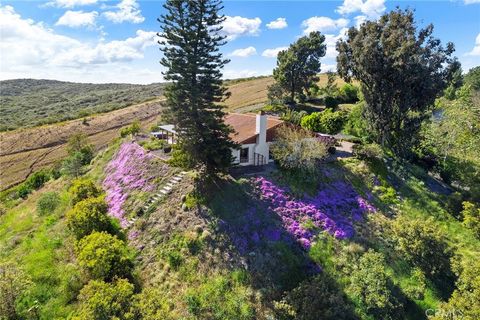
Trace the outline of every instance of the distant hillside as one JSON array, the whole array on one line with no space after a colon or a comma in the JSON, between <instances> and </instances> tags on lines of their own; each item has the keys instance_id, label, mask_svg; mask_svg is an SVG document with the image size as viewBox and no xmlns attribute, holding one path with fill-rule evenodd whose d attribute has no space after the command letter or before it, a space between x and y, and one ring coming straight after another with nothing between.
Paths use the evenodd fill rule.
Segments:
<instances>
[{"instance_id":1,"label":"distant hillside","mask_svg":"<svg viewBox=\"0 0 480 320\"><path fill-rule=\"evenodd\" d=\"M17 128L34 126L79 118L90 114L106 112L122 108L131 105L155 99L163 94L164 84L137 85L131 84L93 84L75 83L50 80L17 79L0 81L0 131L12 130Z\"/></svg>"}]
</instances>

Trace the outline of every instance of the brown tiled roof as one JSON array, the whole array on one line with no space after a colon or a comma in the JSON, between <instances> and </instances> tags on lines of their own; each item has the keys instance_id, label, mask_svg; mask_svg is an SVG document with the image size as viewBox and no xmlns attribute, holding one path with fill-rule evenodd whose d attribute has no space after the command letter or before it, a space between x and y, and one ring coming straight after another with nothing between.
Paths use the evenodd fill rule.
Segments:
<instances>
[{"instance_id":1,"label":"brown tiled roof","mask_svg":"<svg viewBox=\"0 0 480 320\"><path fill-rule=\"evenodd\" d=\"M229 136L234 142L242 144L255 143L257 135L255 132L256 128L256 114L248 114L228 113L225 118L225 123L229 125L236 131ZM267 116L267 141L269 142L273 140L274 136L274 128L278 126L284 122L277 117L271 116Z\"/></svg>"}]
</instances>

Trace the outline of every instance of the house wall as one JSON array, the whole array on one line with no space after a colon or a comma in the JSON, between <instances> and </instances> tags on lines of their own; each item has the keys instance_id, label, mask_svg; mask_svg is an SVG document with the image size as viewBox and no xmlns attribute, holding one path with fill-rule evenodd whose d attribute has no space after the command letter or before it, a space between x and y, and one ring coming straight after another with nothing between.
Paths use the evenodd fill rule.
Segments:
<instances>
[{"instance_id":1,"label":"house wall","mask_svg":"<svg viewBox=\"0 0 480 320\"><path fill-rule=\"evenodd\" d=\"M254 161L254 156L255 148L256 144L244 144L238 149L232 149L232 154L234 158L234 164L236 164L244 166L249 165L253 165ZM245 149L243 148L248 148L249 150L249 161L244 163L240 163L240 150L241 149Z\"/></svg>"}]
</instances>

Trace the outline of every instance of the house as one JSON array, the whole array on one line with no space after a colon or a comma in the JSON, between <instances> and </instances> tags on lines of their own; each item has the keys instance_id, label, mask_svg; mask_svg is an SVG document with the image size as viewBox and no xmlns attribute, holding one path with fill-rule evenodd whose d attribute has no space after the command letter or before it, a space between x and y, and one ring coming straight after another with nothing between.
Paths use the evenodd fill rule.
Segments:
<instances>
[{"instance_id":1,"label":"house","mask_svg":"<svg viewBox=\"0 0 480 320\"><path fill-rule=\"evenodd\" d=\"M276 128L284 122L277 117L268 116L262 112L255 114L245 114L231 113L227 114L224 120L226 124L230 125L235 130L229 137L241 147L237 149L232 149L232 154L234 159L234 163L242 166L251 165L262 165L267 163L273 161L270 155L270 145L274 139ZM175 143L177 133L173 125L161 125L158 131L152 133L155 137L166 140L170 143Z\"/></svg>"}]
</instances>

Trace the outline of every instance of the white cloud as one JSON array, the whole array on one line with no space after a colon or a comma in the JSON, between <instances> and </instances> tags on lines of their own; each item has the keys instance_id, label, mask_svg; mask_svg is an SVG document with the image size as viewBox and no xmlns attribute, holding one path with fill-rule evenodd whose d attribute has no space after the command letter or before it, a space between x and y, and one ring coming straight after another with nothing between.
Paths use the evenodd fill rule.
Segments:
<instances>
[{"instance_id":1,"label":"white cloud","mask_svg":"<svg viewBox=\"0 0 480 320\"><path fill-rule=\"evenodd\" d=\"M472 56L480 56L480 32L475 39L475 44L473 49L471 49L473 50L469 52L465 55Z\"/></svg>"},{"instance_id":2,"label":"white cloud","mask_svg":"<svg viewBox=\"0 0 480 320\"><path fill-rule=\"evenodd\" d=\"M349 22L347 19L341 18L335 20L328 17L321 17L315 16L301 22L304 29L304 34L309 34L310 32L317 31L323 32L336 30L337 29L343 28L347 26Z\"/></svg>"},{"instance_id":3,"label":"white cloud","mask_svg":"<svg viewBox=\"0 0 480 320\"><path fill-rule=\"evenodd\" d=\"M223 78L226 79L246 78L249 77L258 76L259 74L259 72L258 71L246 69L242 70L241 70L228 69L223 72Z\"/></svg>"},{"instance_id":4,"label":"white cloud","mask_svg":"<svg viewBox=\"0 0 480 320\"><path fill-rule=\"evenodd\" d=\"M75 11L67 10L64 15L59 18L55 25L62 26L68 26L74 28L82 27L83 26L90 27L94 27L96 19L98 15L97 11L87 12L79 11Z\"/></svg>"},{"instance_id":5,"label":"white cloud","mask_svg":"<svg viewBox=\"0 0 480 320\"><path fill-rule=\"evenodd\" d=\"M480 0L464 0L464 3L467 5L471 4L480 3Z\"/></svg>"},{"instance_id":6,"label":"white cloud","mask_svg":"<svg viewBox=\"0 0 480 320\"><path fill-rule=\"evenodd\" d=\"M50 2L49 2L45 5L67 8L72 8L76 6L81 6L97 4L98 0L55 0Z\"/></svg>"},{"instance_id":7,"label":"white cloud","mask_svg":"<svg viewBox=\"0 0 480 320\"><path fill-rule=\"evenodd\" d=\"M134 23L141 23L146 19L142 15L139 8L139 4L134 0L123 0L115 7L119 10L115 11L107 11L102 14L109 20L115 23L129 22Z\"/></svg>"},{"instance_id":8,"label":"white cloud","mask_svg":"<svg viewBox=\"0 0 480 320\"><path fill-rule=\"evenodd\" d=\"M278 48L267 49L262 52L262 56L270 58L276 58L279 52L285 50L289 48L287 47L276 47Z\"/></svg>"},{"instance_id":9,"label":"white cloud","mask_svg":"<svg viewBox=\"0 0 480 320\"><path fill-rule=\"evenodd\" d=\"M138 30L134 36L123 40L116 40L107 42L101 41L94 43L87 43L68 36L61 35L48 28L42 23L38 23L30 19L24 19L10 6L0 7L0 28L2 32L2 40L0 44L0 51L2 55L2 78L9 77L24 78L28 77L65 79L67 77L78 77L70 80L83 80L82 74L89 74L93 77L96 69L105 72L111 68L112 75L117 74L122 62L129 62L143 58L146 48L155 44L156 32ZM97 78L96 82L106 81L105 79ZM132 81L135 76L134 72L130 74Z\"/></svg>"},{"instance_id":10,"label":"white cloud","mask_svg":"<svg viewBox=\"0 0 480 320\"><path fill-rule=\"evenodd\" d=\"M371 19L377 19L386 10L385 3L384 5L385 0L344 0L343 4L337 8L336 12L340 13L340 14L344 15L356 12L360 12L364 15Z\"/></svg>"},{"instance_id":11,"label":"white cloud","mask_svg":"<svg viewBox=\"0 0 480 320\"><path fill-rule=\"evenodd\" d=\"M287 18L285 18L280 17L275 20L270 22L267 24L266 25L268 29L282 29L287 27L288 25L286 19Z\"/></svg>"},{"instance_id":12,"label":"white cloud","mask_svg":"<svg viewBox=\"0 0 480 320\"><path fill-rule=\"evenodd\" d=\"M232 40L240 36L249 35L258 35L259 31L260 31L261 19L257 17L251 19L243 17L237 16L232 17L227 15L225 20L222 24L222 32L227 36L227 40Z\"/></svg>"},{"instance_id":13,"label":"white cloud","mask_svg":"<svg viewBox=\"0 0 480 320\"><path fill-rule=\"evenodd\" d=\"M363 22L364 23L367 19L368 18L364 15L359 15L354 18L356 27L359 28Z\"/></svg>"},{"instance_id":14,"label":"white cloud","mask_svg":"<svg viewBox=\"0 0 480 320\"><path fill-rule=\"evenodd\" d=\"M233 51L230 55L232 56L241 57L248 57L256 54L257 53L256 49L252 46L249 47L241 49L237 49Z\"/></svg>"}]
</instances>

